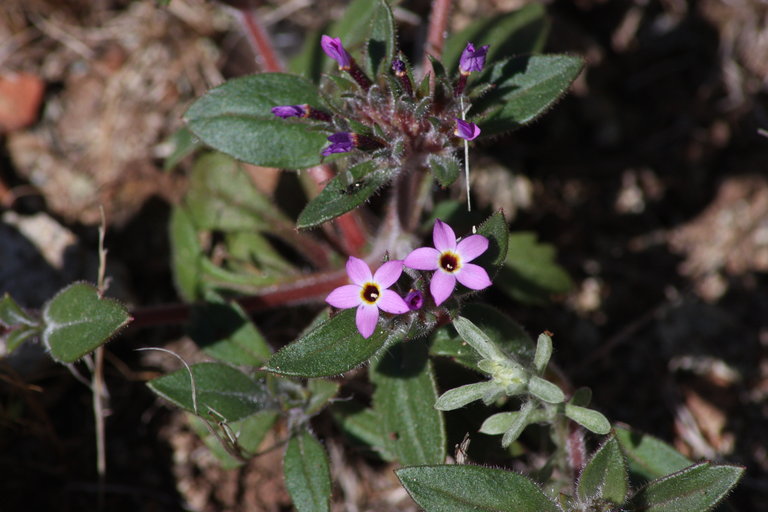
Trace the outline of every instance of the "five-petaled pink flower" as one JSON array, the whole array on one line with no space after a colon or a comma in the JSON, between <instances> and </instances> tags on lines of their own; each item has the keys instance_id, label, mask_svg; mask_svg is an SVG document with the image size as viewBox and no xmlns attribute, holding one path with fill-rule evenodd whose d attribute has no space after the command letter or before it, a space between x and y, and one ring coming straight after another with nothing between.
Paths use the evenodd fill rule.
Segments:
<instances>
[{"instance_id":1,"label":"five-petaled pink flower","mask_svg":"<svg viewBox=\"0 0 768 512\"><path fill-rule=\"evenodd\" d=\"M434 247L425 247L417 248L408 255L403 262L405 266L419 270L435 270L430 283L430 292L436 305L440 305L450 296L454 289L457 281L466 287L473 290L479 290L489 287L492 283L486 271L480 266L469 263L487 250L489 243L486 237L476 234L468 236L457 243L456 237L451 227L438 219L435 223L433 230L433 237Z\"/></svg>"},{"instance_id":2,"label":"five-petaled pink flower","mask_svg":"<svg viewBox=\"0 0 768 512\"><path fill-rule=\"evenodd\" d=\"M325 300L331 306L342 309L357 307L356 318L357 329L364 338L371 337L376 327L379 316L379 309L392 314L403 314L410 310L408 306L396 292L388 289L399 279L403 268L403 262L399 260L390 261L385 263L373 274L367 264L359 258L350 257L346 265L347 273L353 284L345 285L337 288L330 293Z\"/></svg>"}]
</instances>

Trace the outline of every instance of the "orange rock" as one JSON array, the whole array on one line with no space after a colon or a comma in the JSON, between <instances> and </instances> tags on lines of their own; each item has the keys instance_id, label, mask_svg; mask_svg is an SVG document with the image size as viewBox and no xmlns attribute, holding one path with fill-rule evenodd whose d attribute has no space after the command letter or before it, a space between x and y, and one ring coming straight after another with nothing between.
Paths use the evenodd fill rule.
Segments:
<instances>
[{"instance_id":1,"label":"orange rock","mask_svg":"<svg viewBox=\"0 0 768 512\"><path fill-rule=\"evenodd\" d=\"M43 95L44 87L43 81L36 75L28 73L7 73L0 76L0 133L5 133L28 126L36 120Z\"/></svg>"}]
</instances>

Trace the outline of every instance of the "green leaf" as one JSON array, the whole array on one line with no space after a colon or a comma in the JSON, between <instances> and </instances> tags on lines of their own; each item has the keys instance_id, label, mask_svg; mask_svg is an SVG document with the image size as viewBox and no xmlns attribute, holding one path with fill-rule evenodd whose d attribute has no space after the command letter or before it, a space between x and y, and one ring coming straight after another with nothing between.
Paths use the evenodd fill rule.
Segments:
<instances>
[{"instance_id":1,"label":"green leaf","mask_svg":"<svg viewBox=\"0 0 768 512\"><path fill-rule=\"evenodd\" d=\"M565 401L565 396L561 389L557 385L537 376L532 375L528 383L528 388L529 392L541 400L548 403L554 404L558 404Z\"/></svg>"},{"instance_id":2,"label":"green leaf","mask_svg":"<svg viewBox=\"0 0 768 512\"><path fill-rule=\"evenodd\" d=\"M553 349L553 346L551 338L548 334L543 333L538 336L536 350L533 362L534 367L537 373L542 374L545 370L551 357Z\"/></svg>"},{"instance_id":3,"label":"green leaf","mask_svg":"<svg viewBox=\"0 0 768 512\"><path fill-rule=\"evenodd\" d=\"M372 409L364 406L358 402L352 401L334 403L331 407L332 417L346 435L374 449L385 461L392 461L396 460L396 455L389 450L390 444L381 428L381 419L378 413Z\"/></svg>"},{"instance_id":4,"label":"green leaf","mask_svg":"<svg viewBox=\"0 0 768 512\"><path fill-rule=\"evenodd\" d=\"M269 229L275 221L287 222L286 217L278 211L269 198L257 190L239 163L228 156L220 153L208 153L197 160L190 177L186 200L194 225L199 229L242 230L252 230Z\"/></svg>"},{"instance_id":5,"label":"green leaf","mask_svg":"<svg viewBox=\"0 0 768 512\"><path fill-rule=\"evenodd\" d=\"M630 470L646 479L655 479L683 469L691 465L692 461L681 454L671 446L655 437L622 427L616 427L616 437L628 459L630 463Z\"/></svg>"},{"instance_id":6,"label":"green leaf","mask_svg":"<svg viewBox=\"0 0 768 512\"><path fill-rule=\"evenodd\" d=\"M394 346L374 361L370 370L371 379L376 387L373 397L373 407L381 419L380 428L387 443L386 450L394 454L399 462L404 465L421 464L432 464L444 462L446 455L446 441L443 414L434 408L437 394L432 367L428 357L426 346L418 341L408 341Z\"/></svg>"},{"instance_id":7,"label":"green leaf","mask_svg":"<svg viewBox=\"0 0 768 512\"><path fill-rule=\"evenodd\" d=\"M526 232L510 233L507 255L503 267L494 281L495 285L513 299L525 303L542 305L547 303L553 295L566 293L572 286L571 280L567 273L555 261L555 250L551 245L538 243L534 233Z\"/></svg>"},{"instance_id":8,"label":"green leaf","mask_svg":"<svg viewBox=\"0 0 768 512\"><path fill-rule=\"evenodd\" d=\"M389 346L403 339L407 330L407 326L394 323L385 327L379 326L367 340L361 336L355 324L355 309L349 309L341 312L289 345L285 346L271 357L264 370L283 375L303 377L317 377L337 375L354 368L366 361L384 346Z\"/></svg>"},{"instance_id":9,"label":"green leaf","mask_svg":"<svg viewBox=\"0 0 768 512\"><path fill-rule=\"evenodd\" d=\"M396 31L393 14L391 8L386 0L374 0L376 7L372 17L371 30L367 45L367 67L369 72L374 76L378 76L382 71L382 67L386 70L394 58Z\"/></svg>"},{"instance_id":10,"label":"green leaf","mask_svg":"<svg viewBox=\"0 0 768 512\"><path fill-rule=\"evenodd\" d=\"M482 398L500 387L494 381L483 381L485 382L472 383L448 390L439 397L433 406L440 411L448 411L460 408L474 401Z\"/></svg>"},{"instance_id":11,"label":"green leaf","mask_svg":"<svg viewBox=\"0 0 768 512\"><path fill-rule=\"evenodd\" d=\"M233 422L274 406L264 385L253 380L235 368L221 363L200 363L189 367L193 377L196 403L193 399L193 389L189 371L185 368L164 376L151 380L147 384L152 391L180 407L210 420Z\"/></svg>"},{"instance_id":12,"label":"green leaf","mask_svg":"<svg viewBox=\"0 0 768 512\"><path fill-rule=\"evenodd\" d=\"M508 429L504 433L501 443L503 448L506 448L519 438L524 429L528 426L534 407L533 402L529 401L523 404L519 412L510 424Z\"/></svg>"},{"instance_id":13,"label":"green leaf","mask_svg":"<svg viewBox=\"0 0 768 512\"><path fill-rule=\"evenodd\" d=\"M604 435L609 433L611 428L610 422L600 413L594 410L567 403L565 406L565 415L577 423L578 423L592 432L597 434Z\"/></svg>"},{"instance_id":14,"label":"green leaf","mask_svg":"<svg viewBox=\"0 0 768 512\"><path fill-rule=\"evenodd\" d=\"M7 292L0 301L0 325L7 327L11 327L19 325L33 326L37 325L35 318L21 308Z\"/></svg>"},{"instance_id":15,"label":"green leaf","mask_svg":"<svg viewBox=\"0 0 768 512\"><path fill-rule=\"evenodd\" d=\"M368 161L356 165L334 177L316 197L310 201L298 217L297 226L300 229L317 226L354 209L366 201L378 190L390 181L391 175L383 170L376 171L376 162Z\"/></svg>"},{"instance_id":16,"label":"green leaf","mask_svg":"<svg viewBox=\"0 0 768 512\"><path fill-rule=\"evenodd\" d=\"M545 42L549 28L544 6L538 3L534 3L517 10L497 16L481 19L474 21L461 31L453 34L446 40L442 59L448 69L453 70L458 70L460 56L469 41L477 48L484 45L490 45L486 58L486 62L491 63L499 56L503 56L536 53L541 51Z\"/></svg>"},{"instance_id":17,"label":"green leaf","mask_svg":"<svg viewBox=\"0 0 768 512\"><path fill-rule=\"evenodd\" d=\"M208 426L219 429L219 436L227 443L229 438L227 432L236 438L237 448L247 457L256 454L266 435L275 423L279 416L277 411L265 410L256 413L248 417L231 423L227 423L226 427L211 422L207 422L189 412L188 419L193 429L202 440L224 469L234 469L243 465L242 461L236 458L223 447L222 441L211 433Z\"/></svg>"},{"instance_id":18,"label":"green leaf","mask_svg":"<svg viewBox=\"0 0 768 512\"><path fill-rule=\"evenodd\" d=\"M653 481L636 493L630 501L632 506L631 510L640 510L650 512L705 512L711 509L725 497L743 475L745 468L736 466L716 465L709 462L705 462L688 467L678 472Z\"/></svg>"},{"instance_id":19,"label":"green leaf","mask_svg":"<svg viewBox=\"0 0 768 512\"><path fill-rule=\"evenodd\" d=\"M475 102L469 113L470 117L483 112L491 112L478 123L484 137L508 131L531 122L541 115L563 95L581 71L584 62L579 58L565 55L548 55L532 56L528 55L511 58L494 64L479 78L478 82L495 86L490 92Z\"/></svg>"},{"instance_id":20,"label":"green leaf","mask_svg":"<svg viewBox=\"0 0 768 512\"><path fill-rule=\"evenodd\" d=\"M163 164L163 171L169 171L173 169L186 157L192 154L203 146L187 127L182 127L174 132L164 143L171 147L171 152L166 158Z\"/></svg>"},{"instance_id":21,"label":"green leaf","mask_svg":"<svg viewBox=\"0 0 768 512\"><path fill-rule=\"evenodd\" d=\"M460 171L459 162L451 155L441 155L433 154L428 157L427 163L436 181L442 186L446 187L452 184L458 178Z\"/></svg>"},{"instance_id":22,"label":"green leaf","mask_svg":"<svg viewBox=\"0 0 768 512\"><path fill-rule=\"evenodd\" d=\"M457 317L453 322L454 327L463 340L473 347L482 358L497 361L506 359L505 355L481 329L469 320L463 317Z\"/></svg>"},{"instance_id":23,"label":"green leaf","mask_svg":"<svg viewBox=\"0 0 768 512\"><path fill-rule=\"evenodd\" d=\"M5 347L5 353L9 354L16 350L20 345L26 341L36 337L39 337L41 333L40 327L36 326L21 326L12 329L0 337L0 340L4 341Z\"/></svg>"},{"instance_id":24,"label":"green leaf","mask_svg":"<svg viewBox=\"0 0 768 512\"><path fill-rule=\"evenodd\" d=\"M521 412L502 412L491 415L487 418L480 427L479 432L489 435L500 435L509 430L516 421Z\"/></svg>"},{"instance_id":25,"label":"green leaf","mask_svg":"<svg viewBox=\"0 0 768 512\"><path fill-rule=\"evenodd\" d=\"M96 288L88 283L75 283L58 292L44 307L42 313L43 325L42 340L56 361L64 363L73 363L107 341L131 321L127 309L116 300L100 297Z\"/></svg>"},{"instance_id":26,"label":"green leaf","mask_svg":"<svg viewBox=\"0 0 768 512\"><path fill-rule=\"evenodd\" d=\"M477 302L466 305L462 310L462 315L473 323L498 347L506 354L519 361L524 362L532 361L534 354L534 349L532 340L521 326L509 317L489 305ZM479 354L461 338L452 325L446 325L436 330L432 337L432 342L430 351L432 355L452 357L455 361L467 367L477 370L477 364L480 358Z\"/></svg>"},{"instance_id":27,"label":"green leaf","mask_svg":"<svg viewBox=\"0 0 768 512\"><path fill-rule=\"evenodd\" d=\"M322 445L308 431L302 431L289 440L285 453L283 464L286 487L298 512L326 512L330 510L331 481L328 458Z\"/></svg>"},{"instance_id":28,"label":"green leaf","mask_svg":"<svg viewBox=\"0 0 768 512\"><path fill-rule=\"evenodd\" d=\"M492 215L478 227L477 232L489 239L489 246L487 250L473 262L485 268L492 279L504 262L508 254L509 240L509 233L506 221L502 212L499 210Z\"/></svg>"},{"instance_id":29,"label":"green leaf","mask_svg":"<svg viewBox=\"0 0 768 512\"><path fill-rule=\"evenodd\" d=\"M236 365L260 366L268 359L272 352L271 348L256 327L238 304L234 302L227 303L222 298L217 301L196 305L192 307L188 332L193 341L209 355L219 360Z\"/></svg>"},{"instance_id":30,"label":"green leaf","mask_svg":"<svg viewBox=\"0 0 768 512\"><path fill-rule=\"evenodd\" d=\"M597 449L581 472L577 486L577 495L582 502L601 501L607 500L617 505L623 504L627 496L629 489L627 470L627 466L619 444L615 437L611 437Z\"/></svg>"},{"instance_id":31,"label":"green leaf","mask_svg":"<svg viewBox=\"0 0 768 512\"><path fill-rule=\"evenodd\" d=\"M172 257L172 265L173 277L176 288L182 298L190 302L200 298L200 277L203 254L198 239L197 231L186 207L177 204L172 210L169 226Z\"/></svg>"},{"instance_id":32,"label":"green leaf","mask_svg":"<svg viewBox=\"0 0 768 512\"><path fill-rule=\"evenodd\" d=\"M184 116L190 130L207 145L240 160L260 166L284 168L304 168L319 164L323 147L327 144L326 134L310 129L307 121L276 118L271 111L272 107L282 105L307 104L316 107L321 105L316 88L310 81L297 76L279 73L263 73L231 80L213 89L193 103Z\"/></svg>"},{"instance_id":33,"label":"green leaf","mask_svg":"<svg viewBox=\"0 0 768 512\"><path fill-rule=\"evenodd\" d=\"M310 379L307 384L307 388L311 394L309 401L305 409L307 415L312 416L320 412L338 392L340 387L340 383L323 379Z\"/></svg>"},{"instance_id":34,"label":"green leaf","mask_svg":"<svg viewBox=\"0 0 768 512\"><path fill-rule=\"evenodd\" d=\"M405 467L394 471L415 502L426 511L457 512L561 512L560 508L548 498L534 482L523 476L513 472L473 465L437 465L431 466Z\"/></svg>"}]
</instances>

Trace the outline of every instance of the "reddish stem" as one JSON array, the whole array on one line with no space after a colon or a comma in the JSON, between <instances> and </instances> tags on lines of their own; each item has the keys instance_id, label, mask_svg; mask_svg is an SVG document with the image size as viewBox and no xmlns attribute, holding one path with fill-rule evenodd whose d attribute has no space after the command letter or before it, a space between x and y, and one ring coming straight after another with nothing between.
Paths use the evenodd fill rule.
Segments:
<instances>
[{"instance_id":1,"label":"reddish stem","mask_svg":"<svg viewBox=\"0 0 768 512\"><path fill-rule=\"evenodd\" d=\"M438 59L442 57L443 45L448 25L449 16L452 4L452 0L433 0L429 23L427 39L423 64L425 71L431 65L427 55L431 55Z\"/></svg>"},{"instance_id":2,"label":"reddish stem","mask_svg":"<svg viewBox=\"0 0 768 512\"><path fill-rule=\"evenodd\" d=\"M261 23L253 10L248 8L244 9L236 9L240 22L244 28L249 41L254 51L262 60L263 70L269 72L281 72L285 70L284 66L273 46L269 35Z\"/></svg>"}]
</instances>

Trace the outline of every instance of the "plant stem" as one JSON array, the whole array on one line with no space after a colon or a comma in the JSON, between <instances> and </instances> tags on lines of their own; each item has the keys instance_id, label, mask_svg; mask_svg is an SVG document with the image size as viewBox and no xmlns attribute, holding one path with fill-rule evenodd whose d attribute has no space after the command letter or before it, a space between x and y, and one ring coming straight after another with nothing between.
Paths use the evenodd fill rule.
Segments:
<instances>
[{"instance_id":1,"label":"plant stem","mask_svg":"<svg viewBox=\"0 0 768 512\"><path fill-rule=\"evenodd\" d=\"M253 9L246 8L244 9L235 9L238 19L243 27L247 36L248 40L256 55L261 58L263 70L267 72L281 72L285 70L284 66L275 49L267 32L256 15Z\"/></svg>"},{"instance_id":2,"label":"plant stem","mask_svg":"<svg viewBox=\"0 0 768 512\"><path fill-rule=\"evenodd\" d=\"M433 0L429 23L425 52L422 65L425 70L430 66L428 55L438 58L442 58L443 45L448 24L449 16L452 4L452 0Z\"/></svg>"}]
</instances>

